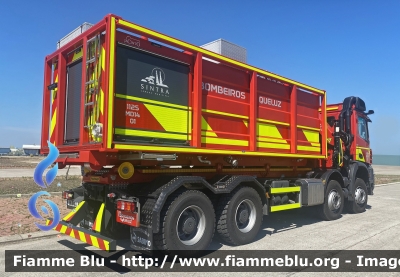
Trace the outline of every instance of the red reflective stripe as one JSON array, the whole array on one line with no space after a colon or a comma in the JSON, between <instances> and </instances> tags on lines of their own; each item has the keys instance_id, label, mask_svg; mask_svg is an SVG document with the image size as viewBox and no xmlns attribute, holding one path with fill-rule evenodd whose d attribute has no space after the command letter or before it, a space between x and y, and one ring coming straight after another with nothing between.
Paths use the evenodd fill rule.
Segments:
<instances>
[{"instance_id":1,"label":"red reflective stripe","mask_svg":"<svg viewBox=\"0 0 400 277\"><path fill-rule=\"evenodd\" d=\"M104 243L104 241L102 239L98 238L97 239L99 246L99 248L103 250L106 250Z\"/></svg>"},{"instance_id":2,"label":"red reflective stripe","mask_svg":"<svg viewBox=\"0 0 400 277\"><path fill-rule=\"evenodd\" d=\"M77 230L73 230L74 232L75 238L79 240L80 240L79 231Z\"/></svg>"},{"instance_id":3,"label":"red reflective stripe","mask_svg":"<svg viewBox=\"0 0 400 277\"><path fill-rule=\"evenodd\" d=\"M92 230L96 230L96 221L95 219L92 227Z\"/></svg>"},{"instance_id":4,"label":"red reflective stripe","mask_svg":"<svg viewBox=\"0 0 400 277\"><path fill-rule=\"evenodd\" d=\"M55 229L56 231L60 231L62 227L62 224L58 224Z\"/></svg>"},{"instance_id":5,"label":"red reflective stripe","mask_svg":"<svg viewBox=\"0 0 400 277\"><path fill-rule=\"evenodd\" d=\"M93 245L91 240L90 235L85 233L86 243L90 245Z\"/></svg>"},{"instance_id":6,"label":"red reflective stripe","mask_svg":"<svg viewBox=\"0 0 400 277\"><path fill-rule=\"evenodd\" d=\"M65 234L69 236L72 230L72 228L67 228Z\"/></svg>"}]
</instances>

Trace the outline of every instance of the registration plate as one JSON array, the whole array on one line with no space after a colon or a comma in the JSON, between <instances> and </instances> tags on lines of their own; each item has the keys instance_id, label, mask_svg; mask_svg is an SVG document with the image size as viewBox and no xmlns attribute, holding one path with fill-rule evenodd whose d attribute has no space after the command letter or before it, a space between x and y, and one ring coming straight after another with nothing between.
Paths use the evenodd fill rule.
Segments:
<instances>
[{"instance_id":1,"label":"registration plate","mask_svg":"<svg viewBox=\"0 0 400 277\"><path fill-rule=\"evenodd\" d=\"M79 202L75 202L74 200L67 200L67 207L68 209L72 209L78 206Z\"/></svg>"},{"instance_id":2,"label":"registration plate","mask_svg":"<svg viewBox=\"0 0 400 277\"><path fill-rule=\"evenodd\" d=\"M88 228L92 228L93 226L93 222L89 220L83 219L85 220L82 220L80 224L82 226L80 227Z\"/></svg>"}]
</instances>

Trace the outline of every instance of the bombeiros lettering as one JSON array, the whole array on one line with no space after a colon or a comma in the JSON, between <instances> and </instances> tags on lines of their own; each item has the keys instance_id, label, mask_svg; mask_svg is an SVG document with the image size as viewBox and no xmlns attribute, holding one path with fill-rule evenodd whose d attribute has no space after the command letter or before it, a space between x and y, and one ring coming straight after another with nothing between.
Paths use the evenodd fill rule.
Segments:
<instances>
[{"instance_id":1,"label":"bombeiros lettering","mask_svg":"<svg viewBox=\"0 0 400 277\"><path fill-rule=\"evenodd\" d=\"M206 83L202 82L202 89L207 91L210 92L214 92L220 94L226 95L232 97L240 99L246 99L246 93L241 91L213 84L209 83Z\"/></svg>"}]
</instances>

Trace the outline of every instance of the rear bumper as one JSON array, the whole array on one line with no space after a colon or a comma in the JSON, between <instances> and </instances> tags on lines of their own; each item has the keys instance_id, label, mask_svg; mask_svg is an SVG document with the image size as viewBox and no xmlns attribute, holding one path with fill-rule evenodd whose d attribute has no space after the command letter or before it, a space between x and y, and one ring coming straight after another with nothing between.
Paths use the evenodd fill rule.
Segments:
<instances>
[{"instance_id":1,"label":"rear bumper","mask_svg":"<svg viewBox=\"0 0 400 277\"><path fill-rule=\"evenodd\" d=\"M83 228L74 226L70 223L64 221L60 221L54 230L69 236L76 239L93 246L106 251L116 251L116 240L114 240L91 231ZM46 225L51 225L52 220L48 219L46 222Z\"/></svg>"}]
</instances>

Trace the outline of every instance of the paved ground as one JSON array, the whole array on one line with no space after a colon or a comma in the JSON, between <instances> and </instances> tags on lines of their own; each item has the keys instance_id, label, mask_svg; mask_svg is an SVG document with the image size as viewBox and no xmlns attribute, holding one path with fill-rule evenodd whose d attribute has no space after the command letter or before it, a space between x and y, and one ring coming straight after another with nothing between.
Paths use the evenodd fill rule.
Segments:
<instances>
[{"instance_id":1,"label":"paved ground","mask_svg":"<svg viewBox=\"0 0 400 277\"><path fill-rule=\"evenodd\" d=\"M33 174L35 169L34 168L30 168L22 169L20 168L16 169L12 168L14 169L0 169L0 178L21 177L33 177ZM81 175L81 170L80 166L71 166L68 173L70 175ZM60 176L65 176L68 169L68 167L63 168L65 169L59 169L57 175Z\"/></svg>"},{"instance_id":2,"label":"paved ground","mask_svg":"<svg viewBox=\"0 0 400 277\"><path fill-rule=\"evenodd\" d=\"M378 165L373 165L374 172L375 174L384 175L400 175L400 166L396 166Z\"/></svg>"},{"instance_id":3,"label":"paved ground","mask_svg":"<svg viewBox=\"0 0 400 277\"><path fill-rule=\"evenodd\" d=\"M294 251L298 250L400 250L400 216L400 206L398 200L400 196L400 183L387 185L382 185L376 188L374 196L370 196L368 210L363 214L343 214L342 218L330 222L322 221L309 209L303 209L281 212L264 217L263 225L256 241L250 244L234 248L238 250L253 250L262 249ZM86 249L95 249L64 235L60 238L53 236L45 239L25 241L13 244L0 244L0 249L19 250L41 250ZM259 273L241 273L236 276L263 276L267 275L276 276L321 276L321 273ZM4 250L0 251L0 275L11 276L20 276L17 274L4 273ZM51 273L52 277L61 276L93 276L93 273ZM222 243L216 237L211 245L213 249L234 249ZM216 274L208 273L190 273L190 276L231 276L233 273L220 273ZM377 276L377 273L370 272L368 273L350 273L346 276ZM120 273L97 273L96 276L120 276ZM42 273L27 273L23 276L48 276ZM322 276L333 276L344 275L343 273L330 273ZM379 274L385 276L399 276L398 273ZM168 276L182 276L182 273L168 273ZM159 276L159 273L148 273L147 276ZM121 242L119 250L126 246L126 242Z\"/></svg>"}]
</instances>

